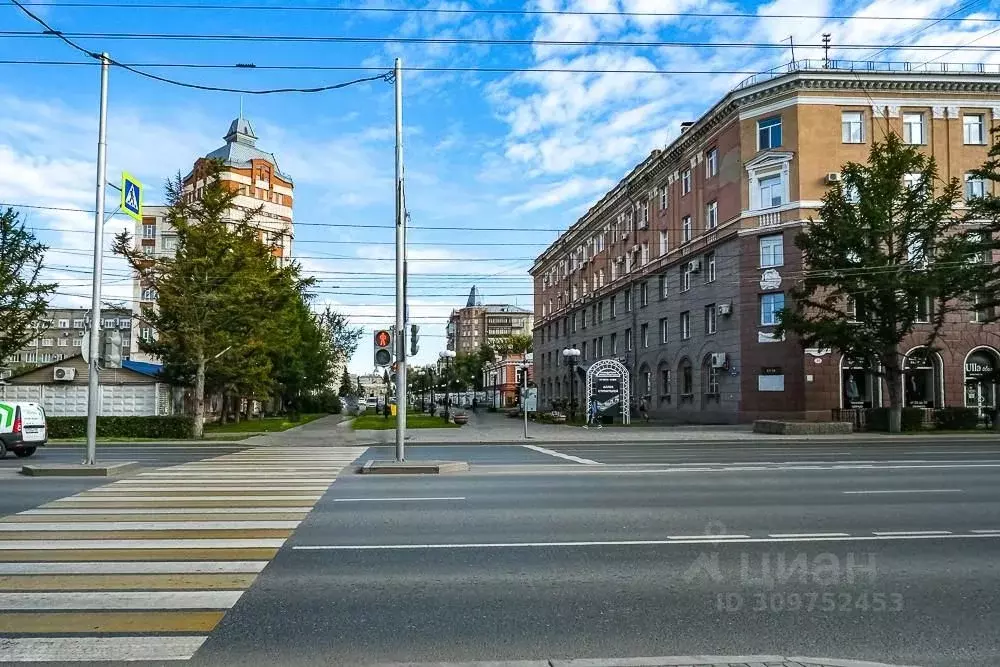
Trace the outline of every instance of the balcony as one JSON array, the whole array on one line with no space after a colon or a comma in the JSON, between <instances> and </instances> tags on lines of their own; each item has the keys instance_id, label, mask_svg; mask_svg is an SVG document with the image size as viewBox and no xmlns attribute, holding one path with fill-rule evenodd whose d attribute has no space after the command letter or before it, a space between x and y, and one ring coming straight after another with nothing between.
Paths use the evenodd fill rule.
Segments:
<instances>
[{"instance_id":1,"label":"balcony","mask_svg":"<svg viewBox=\"0 0 1000 667\"><path fill-rule=\"evenodd\" d=\"M757 216L757 227L766 227L778 225L782 222L781 212L778 211L763 213Z\"/></svg>"}]
</instances>

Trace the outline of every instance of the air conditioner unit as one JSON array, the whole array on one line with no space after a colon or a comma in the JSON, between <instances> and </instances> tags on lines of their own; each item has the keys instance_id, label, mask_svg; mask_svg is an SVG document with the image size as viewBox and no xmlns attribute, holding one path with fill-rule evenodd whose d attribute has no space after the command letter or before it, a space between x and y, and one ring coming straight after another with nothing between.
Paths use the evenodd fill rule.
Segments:
<instances>
[{"instance_id":1,"label":"air conditioner unit","mask_svg":"<svg viewBox=\"0 0 1000 667\"><path fill-rule=\"evenodd\" d=\"M723 316L730 316L732 313L732 304L719 304L717 307L717 311L718 315Z\"/></svg>"},{"instance_id":2,"label":"air conditioner unit","mask_svg":"<svg viewBox=\"0 0 1000 667\"><path fill-rule=\"evenodd\" d=\"M727 357L726 353L711 353L711 364L713 368L725 368L727 365Z\"/></svg>"},{"instance_id":3,"label":"air conditioner unit","mask_svg":"<svg viewBox=\"0 0 1000 667\"><path fill-rule=\"evenodd\" d=\"M70 367L55 367L53 370L53 380L58 381L65 382L74 381L76 374L76 368Z\"/></svg>"},{"instance_id":4,"label":"air conditioner unit","mask_svg":"<svg viewBox=\"0 0 1000 667\"><path fill-rule=\"evenodd\" d=\"M688 271L692 273L699 273L702 268L702 264L700 259L698 260L692 260L688 262Z\"/></svg>"},{"instance_id":5,"label":"air conditioner unit","mask_svg":"<svg viewBox=\"0 0 1000 667\"><path fill-rule=\"evenodd\" d=\"M833 184L841 182L841 174L838 172L830 172L826 174L825 180L826 184Z\"/></svg>"}]
</instances>

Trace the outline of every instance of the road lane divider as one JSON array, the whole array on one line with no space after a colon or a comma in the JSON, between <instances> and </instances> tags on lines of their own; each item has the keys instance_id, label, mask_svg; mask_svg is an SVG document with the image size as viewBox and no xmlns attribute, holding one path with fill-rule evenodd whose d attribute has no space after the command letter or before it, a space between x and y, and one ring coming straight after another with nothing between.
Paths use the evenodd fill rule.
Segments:
<instances>
[{"instance_id":1,"label":"road lane divider","mask_svg":"<svg viewBox=\"0 0 1000 667\"><path fill-rule=\"evenodd\" d=\"M0 662L162 661L190 659L226 613L237 602L336 479L336 475L364 452L365 448L305 448L275 447L252 449L146 472L0 519Z\"/></svg>"},{"instance_id":2,"label":"road lane divider","mask_svg":"<svg viewBox=\"0 0 1000 667\"><path fill-rule=\"evenodd\" d=\"M596 460L579 457L538 446L529 444L520 445L527 449L550 456L586 465L604 465Z\"/></svg>"}]
</instances>

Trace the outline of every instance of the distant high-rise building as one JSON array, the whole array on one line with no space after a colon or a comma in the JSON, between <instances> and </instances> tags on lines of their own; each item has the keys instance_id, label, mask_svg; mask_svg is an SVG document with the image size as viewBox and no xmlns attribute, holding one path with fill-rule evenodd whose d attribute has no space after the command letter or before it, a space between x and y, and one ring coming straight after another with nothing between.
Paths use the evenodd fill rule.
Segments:
<instances>
[{"instance_id":1,"label":"distant high-rise building","mask_svg":"<svg viewBox=\"0 0 1000 667\"><path fill-rule=\"evenodd\" d=\"M513 334L531 334L534 316L531 310L508 304L483 304L477 288L473 285L465 307L452 312L446 327L447 341L447 349L462 353L469 353L479 349L482 345L495 343Z\"/></svg>"}]
</instances>

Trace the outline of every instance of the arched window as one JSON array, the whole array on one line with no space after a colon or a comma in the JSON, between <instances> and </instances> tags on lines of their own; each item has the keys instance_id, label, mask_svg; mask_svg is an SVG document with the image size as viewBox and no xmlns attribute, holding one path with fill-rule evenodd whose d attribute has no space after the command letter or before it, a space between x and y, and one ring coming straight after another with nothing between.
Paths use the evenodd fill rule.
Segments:
<instances>
[{"instance_id":1,"label":"arched window","mask_svg":"<svg viewBox=\"0 0 1000 667\"><path fill-rule=\"evenodd\" d=\"M681 403L692 401L694 392L692 364L688 358L684 358L679 362L678 369L678 380L680 399Z\"/></svg>"},{"instance_id":2,"label":"arched window","mask_svg":"<svg viewBox=\"0 0 1000 667\"><path fill-rule=\"evenodd\" d=\"M903 375L905 407L935 408L944 406L941 396L941 364L936 354L924 347L920 347L912 349L905 355Z\"/></svg>"},{"instance_id":3,"label":"arched window","mask_svg":"<svg viewBox=\"0 0 1000 667\"><path fill-rule=\"evenodd\" d=\"M702 403L704 405L710 402L718 402L720 398L720 388L722 368L716 367L713 363L712 354L707 354L702 361Z\"/></svg>"},{"instance_id":4,"label":"arched window","mask_svg":"<svg viewBox=\"0 0 1000 667\"><path fill-rule=\"evenodd\" d=\"M657 368L657 375L659 402L661 406L670 405L672 398L672 376L671 371L666 362L660 362Z\"/></svg>"},{"instance_id":5,"label":"arched window","mask_svg":"<svg viewBox=\"0 0 1000 667\"><path fill-rule=\"evenodd\" d=\"M995 349L982 347L972 350L966 357L964 370L965 384L965 406L977 408L981 414L990 413L996 405L997 386L993 379L997 370L1000 366L1000 356Z\"/></svg>"},{"instance_id":6,"label":"arched window","mask_svg":"<svg viewBox=\"0 0 1000 667\"><path fill-rule=\"evenodd\" d=\"M877 383L872 364L863 360L856 360L841 358L841 377L842 383L841 402L843 408L866 408L879 407L879 387Z\"/></svg>"},{"instance_id":7,"label":"arched window","mask_svg":"<svg viewBox=\"0 0 1000 667\"><path fill-rule=\"evenodd\" d=\"M652 379L652 374L649 365L644 363L640 367L638 377L638 395L635 400L645 398L649 401L653 392Z\"/></svg>"}]
</instances>

